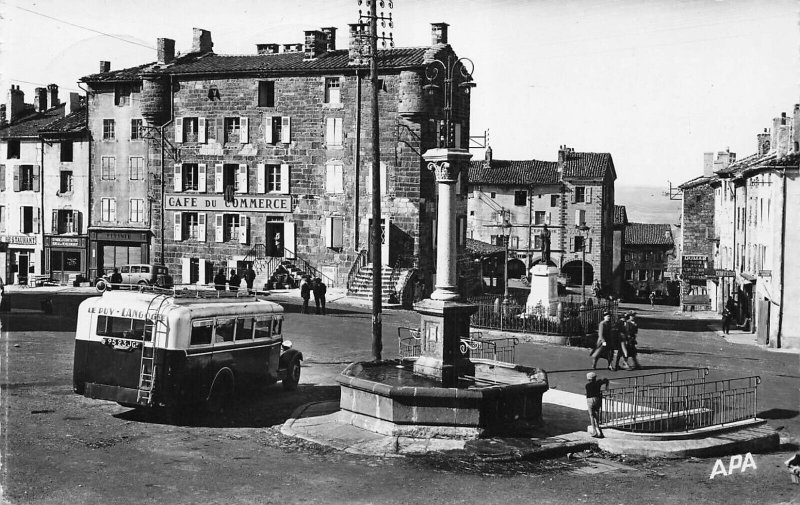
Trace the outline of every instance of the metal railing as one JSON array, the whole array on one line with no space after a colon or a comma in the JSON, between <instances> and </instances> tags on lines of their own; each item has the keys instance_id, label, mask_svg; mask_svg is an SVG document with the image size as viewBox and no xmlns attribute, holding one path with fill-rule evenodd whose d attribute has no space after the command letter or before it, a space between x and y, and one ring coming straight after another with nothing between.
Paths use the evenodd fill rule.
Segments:
<instances>
[{"instance_id":1,"label":"metal railing","mask_svg":"<svg viewBox=\"0 0 800 505\"><path fill-rule=\"evenodd\" d=\"M757 387L761 380L759 376L729 379L707 382L703 373L697 376L679 379L671 383L661 384L650 384L612 388L605 392L601 414L601 425L627 431L652 433L676 431L686 431L757 418Z\"/></svg>"},{"instance_id":2,"label":"metal railing","mask_svg":"<svg viewBox=\"0 0 800 505\"><path fill-rule=\"evenodd\" d=\"M470 322L471 326L480 328L519 332L572 337L585 335L596 330L604 312L609 311L615 318L618 308L618 302L602 301L598 304L581 308L573 306L568 302L561 302L561 311L550 317L543 312L529 311L525 304L521 304L514 300L507 304L503 304L501 299L493 296L494 302L486 303L482 298L469 300L478 306L478 310L471 316Z\"/></svg>"},{"instance_id":3,"label":"metal railing","mask_svg":"<svg viewBox=\"0 0 800 505\"><path fill-rule=\"evenodd\" d=\"M266 256L266 246L263 244L257 244L249 250L244 259L247 262L254 262L257 260L268 260L266 270L271 270L274 272L284 261L288 261L294 264L300 270L313 277L319 277L325 282L328 287L335 287L336 283L334 279L325 274L305 260L301 258L293 251L285 247L283 249L283 255L278 257Z\"/></svg>"},{"instance_id":4,"label":"metal railing","mask_svg":"<svg viewBox=\"0 0 800 505\"><path fill-rule=\"evenodd\" d=\"M360 250L349 271L346 283L346 288L348 292L351 291L353 281L360 271L362 267L367 264L367 254L369 250L365 249Z\"/></svg>"},{"instance_id":5,"label":"metal railing","mask_svg":"<svg viewBox=\"0 0 800 505\"><path fill-rule=\"evenodd\" d=\"M614 383L621 382L625 384L621 386L615 386L614 389L628 387L634 387L648 385L660 385L677 383L681 381L702 379L704 381L709 372L707 367L695 368L647 374L642 374L633 376L623 377L613 380Z\"/></svg>"},{"instance_id":6,"label":"metal railing","mask_svg":"<svg viewBox=\"0 0 800 505\"><path fill-rule=\"evenodd\" d=\"M515 359L515 349L519 342L517 338L483 339L481 332L470 332L469 338L462 338L460 344L460 351L463 356L479 359L490 359L509 363L513 363ZM420 357L422 339L418 328L398 327L398 353L400 358Z\"/></svg>"}]
</instances>

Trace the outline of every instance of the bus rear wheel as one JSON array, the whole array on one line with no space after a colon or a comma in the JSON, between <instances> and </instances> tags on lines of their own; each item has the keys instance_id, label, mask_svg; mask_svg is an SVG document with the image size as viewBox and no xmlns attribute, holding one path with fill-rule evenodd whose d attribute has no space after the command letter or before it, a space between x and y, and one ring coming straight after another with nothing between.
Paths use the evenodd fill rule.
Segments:
<instances>
[{"instance_id":1,"label":"bus rear wheel","mask_svg":"<svg viewBox=\"0 0 800 505\"><path fill-rule=\"evenodd\" d=\"M211 413L218 414L223 412L229 405L233 395L233 384L231 378L227 375L221 375L214 383L205 404L206 410Z\"/></svg>"},{"instance_id":2,"label":"bus rear wheel","mask_svg":"<svg viewBox=\"0 0 800 505\"><path fill-rule=\"evenodd\" d=\"M300 362L299 359L293 359L289 364L287 369L285 378L282 381L283 389L289 391L293 391L297 389L300 378L301 372Z\"/></svg>"}]
</instances>

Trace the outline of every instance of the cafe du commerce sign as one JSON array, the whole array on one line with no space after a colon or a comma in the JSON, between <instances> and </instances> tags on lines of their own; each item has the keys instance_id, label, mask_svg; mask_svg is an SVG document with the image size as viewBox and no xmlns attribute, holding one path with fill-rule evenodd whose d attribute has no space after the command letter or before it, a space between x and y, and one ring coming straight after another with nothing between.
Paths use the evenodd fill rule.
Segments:
<instances>
[{"instance_id":1,"label":"cafe du commerce sign","mask_svg":"<svg viewBox=\"0 0 800 505\"><path fill-rule=\"evenodd\" d=\"M166 204L166 209L176 211L196 211L229 212L269 212L292 213L291 196L236 196L227 202L224 196L204 196L167 195Z\"/></svg>"}]
</instances>

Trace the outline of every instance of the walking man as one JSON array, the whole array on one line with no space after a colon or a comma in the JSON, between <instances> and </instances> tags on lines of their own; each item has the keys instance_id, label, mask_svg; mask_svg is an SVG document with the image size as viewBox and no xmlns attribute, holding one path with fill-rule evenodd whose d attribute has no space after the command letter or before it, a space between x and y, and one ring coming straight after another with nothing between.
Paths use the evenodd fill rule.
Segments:
<instances>
[{"instance_id":1,"label":"walking man","mask_svg":"<svg viewBox=\"0 0 800 505\"><path fill-rule=\"evenodd\" d=\"M608 360L609 369L611 369L612 359L612 350L610 346L613 342L611 315L610 311L604 313L604 319L598 324L598 336L595 348L591 354L593 361L592 368L596 370L597 362L601 356Z\"/></svg>"},{"instance_id":2,"label":"walking man","mask_svg":"<svg viewBox=\"0 0 800 505\"><path fill-rule=\"evenodd\" d=\"M253 286L256 275L255 271L253 270L252 265L248 265L244 275L244 279L246 283L248 294L253 294Z\"/></svg>"},{"instance_id":3,"label":"walking man","mask_svg":"<svg viewBox=\"0 0 800 505\"><path fill-rule=\"evenodd\" d=\"M233 292L238 292L241 283L241 279L238 275L235 269L231 269L231 275L228 281L229 286L229 290Z\"/></svg>"},{"instance_id":4,"label":"walking man","mask_svg":"<svg viewBox=\"0 0 800 505\"><path fill-rule=\"evenodd\" d=\"M311 286L308 278L304 276L300 282L300 294L302 299L302 303L301 314L308 314L308 308L311 291Z\"/></svg>"},{"instance_id":5,"label":"walking man","mask_svg":"<svg viewBox=\"0 0 800 505\"><path fill-rule=\"evenodd\" d=\"M732 297L728 297L722 313L722 329L724 334L729 334L730 327L730 323L732 319L735 309L735 304Z\"/></svg>"},{"instance_id":6,"label":"walking man","mask_svg":"<svg viewBox=\"0 0 800 505\"><path fill-rule=\"evenodd\" d=\"M616 327L618 347L618 351L615 358L614 367L615 370L619 368L620 364L620 359L624 357L623 366L624 369L630 369L628 362L629 354L627 346L629 338L626 318L625 314L620 313Z\"/></svg>"},{"instance_id":7,"label":"walking man","mask_svg":"<svg viewBox=\"0 0 800 505\"><path fill-rule=\"evenodd\" d=\"M627 316L627 322L626 320L628 338L627 347L628 355L630 360L629 364L632 369L639 369L640 365L638 361L637 339L638 333L638 325L635 321L636 312L629 312Z\"/></svg>"},{"instance_id":8,"label":"walking man","mask_svg":"<svg viewBox=\"0 0 800 505\"><path fill-rule=\"evenodd\" d=\"M591 436L597 438L604 438L600 425L600 415L602 404L602 400L603 396L601 387L609 382L607 378L597 380L597 376L595 372L589 372L586 377L588 381L585 386L587 402L587 407L592 428L592 432Z\"/></svg>"},{"instance_id":9,"label":"walking man","mask_svg":"<svg viewBox=\"0 0 800 505\"><path fill-rule=\"evenodd\" d=\"M314 278L313 292L315 301L316 309L316 314L326 315L326 311L325 307L326 301L325 297L327 289L327 286L322 282L321 278Z\"/></svg>"},{"instance_id":10,"label":"walking man","mask_svg":"<svg viewBox=\"0 0 800 505\"><path fill-rule=\"evenodd\" d=\"M214 277L213 280L216 291L225 291L226 287L227 280L223 269L221 268L218 272Z\"/></svg>"},{"instance_id":11,"label":"walking man","mask_svg":"<svg viewBox=\"0 0 800 505\"><path fill-rule=\"evenodd\" d=\"M651 308L655 308L654 307L655 291L651 291L649 298L651 306Z\"/></svg>"}]
</instances>

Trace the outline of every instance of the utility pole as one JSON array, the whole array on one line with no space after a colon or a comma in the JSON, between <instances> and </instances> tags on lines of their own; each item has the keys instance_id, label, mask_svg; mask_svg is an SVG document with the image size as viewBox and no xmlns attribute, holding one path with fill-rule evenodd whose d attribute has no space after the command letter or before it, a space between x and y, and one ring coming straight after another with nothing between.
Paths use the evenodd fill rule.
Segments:
<instances>
[{"instance_id":1,"label":"utility pole","mask_svg":"<svg viewBox=\"0 0 800 505\"><path fill-rule=\"evenodd\" d=\"M384 17L383 12L378 16L376 2L381 1L381 8L385 5L384 0L366 0L369 7L369 13L365 15L359 9L359 22L363 22L365 16L369 21L369 46L371 94L371 101L372 183L372 227L371 231L373 274L372 309L372 353L375 361L382 361L382 261L381 257L382 249L381 202L380 167L380 142L379 119L380 115L378 99L379 95L379 89L377 49L379 36L377 26L379 19L385 27L387 20L390 28L394 27L390 16ZM392 41L391 33L387 36L382 32L381 39L385 48L387 40ZM393 5L390 0L387 5L392 9ZM360 6L363 0L359 0Z\"/></svg>"}]
</instances>

